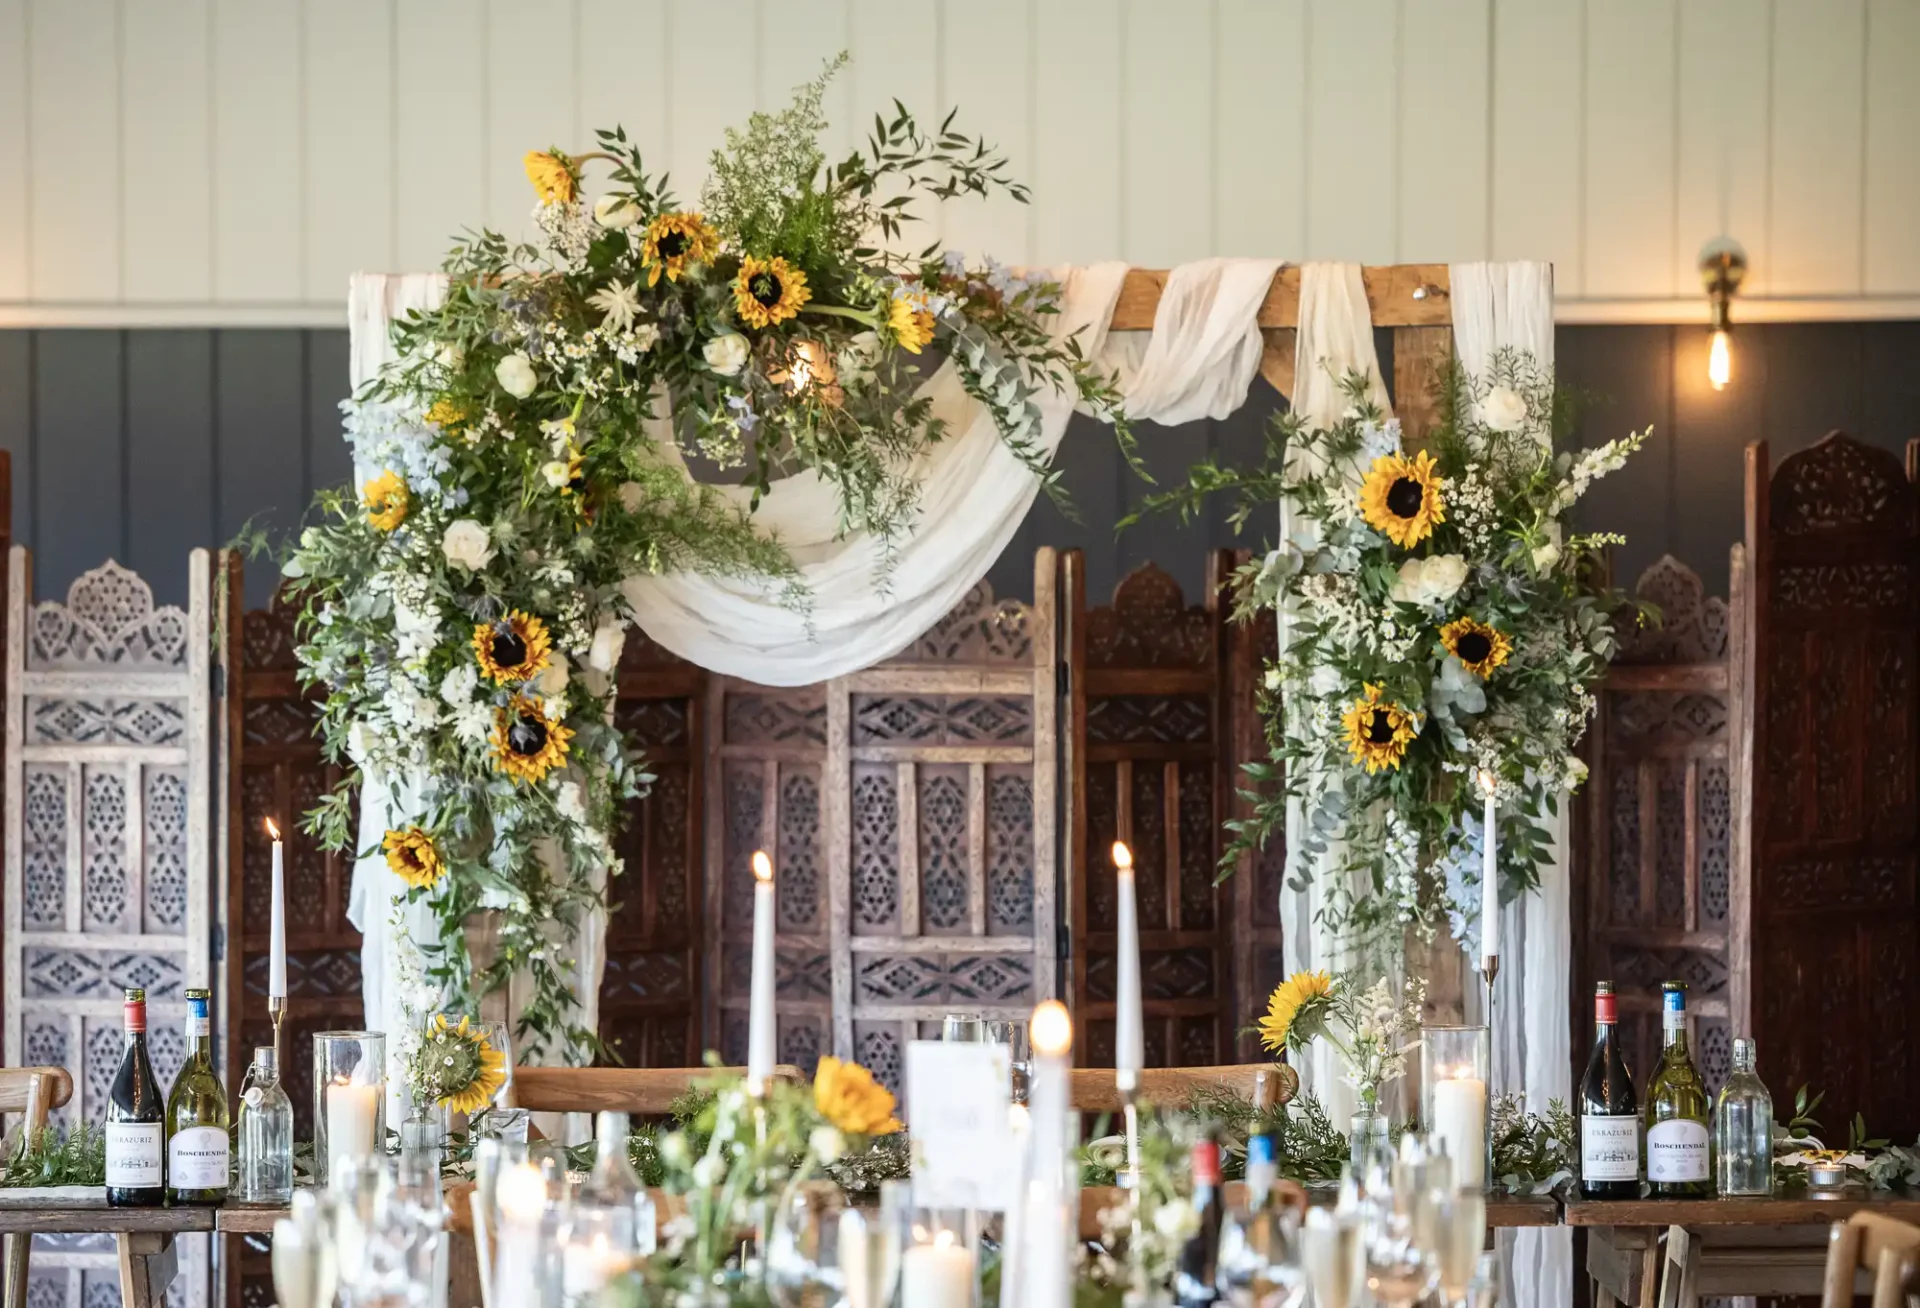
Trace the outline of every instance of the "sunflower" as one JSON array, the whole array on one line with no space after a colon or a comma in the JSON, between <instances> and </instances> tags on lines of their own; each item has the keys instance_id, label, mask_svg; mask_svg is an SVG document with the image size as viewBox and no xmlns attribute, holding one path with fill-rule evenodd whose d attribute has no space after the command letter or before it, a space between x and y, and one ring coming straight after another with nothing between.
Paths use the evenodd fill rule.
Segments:
<instances>
[{"instance_id":1,"label":"sunflower","mask_svg":"<svg viewBox=\"0 0 1920 1308\"><path fill-rule=\"evenodd\" d=\"M934 332L934 319L925 292L899 291L890 301L887 328L902 348L917 355L932 339Z\"/></svg>"},{"instance_id":2,"label":"sunflower","mask_svg":"<svg viewBox=\"0 0 1920 1308\"><path fill-rule=\"evenodd\" d=\"M506 1081L504 1052L493 1047L485 1031L473 1027L469 1018L462 1016L457 1026L449 1024L445 1016L436 1014L419 1055L428 1079L438 1092L435 1101L451 1110L471 1115L490 1103Z\"/></svg>"},{"instance_id":3,"label":"sunflower","mask_svg":"<svg viewBox=\"0 0 1920 1308\"><path fill-rule=\"evenodd\" d=\"M1402 548L1411 548L1430 536L1436 524L1445 521L1442 487L1444 483L1431 456L1423 450L1411 460L1399 455L1383 455L1375 460L1359 491L1359 508L1366 522Z\"/></svg>"},{"instance_id":4,"label":"sunflower","mask_svg":"<svg viewBox=\"0 0 1920 1308\"><path fill-rule=\"evenodd\" d=\"M1332 1004L1334 984L1327 971L1302 971L1294 974L1276 988L1270 998L1267 1010L1258 1025L1261 1043L1276 1056L1290 1046L1301 1049L1310 1039L1324 1031L1326 1015Z\"/></svg>"},{"instance_id":5,"label":"sunflower","mask_svg":"<svg viewBox=\"0 0 1920 1308\"><path fill-rule=\"evenodd\" d=\"M363 484L362 494L369 524L382 531L392 533L408 516L410 497L406 483L393 471L387 470Z\"/></svg>"},{"instance_id":6,"label":"sunflower","mask_svg":"<svg viewBox=\"0 0 1920 1308\"><path fill-rule=\"evenodd\" d=\"M537 696L516 695L510 707L496 709L492 743L496 769L517 780L536 783L565 761L573 732L563 724L546 718L543 701Z\"/></svg>"},{"instance_id":7,"label":"sunflower","mask_svg":"<svg viewBox=\"0 0 1920 1308\"><path fill-rule=\"evenodd\" d=\"M1381 701L1382 686L1367 683L1364 696L1353 704L1342 717L1350 752L1354 763L1364 763L1369 775L1384 768L1397 769L1415 732L1415 720L1412 714L1395 703Z\"/></svg>"},{"instance_id":8,"label":"sunflower","mask_svg":"<svg viewBox=\"0 0 1920 1308\"><path fill-rule=\"evenodd\" d=\"M820 1057L813 1086L815 1107L830 1124L842 1132L853 1135L889 1135L903 1130L902 1125L894 1116L896 1101L892 1093L876 1082L870 1070L854 1062L844 1062L829 1055Z\"/></svg>"},{"instance_id":9,"label":"sunflower","mask_svg":"<svg viewBox=\"0 0 1920 1308\"><path fill-rule=\"evenodd\" d=\"M473 644L482 675L501 685L533 679L548 666L552 640L542 619L514 609L501 622L477 625L474 630Z\"/></svg>"},{"instance_id":10,"label":"sunflower","mask_svg":"<svg viewBox=\"0 0 1920 1308\"><path fill-rule=\"evenodd\" d=\"M719 241L717 235L700 214L675 212L658 215L647 227L641 243L641 262L648 270L648 286L654 286L664 272L670 281L676 281L689 265L710 261Z\"/></svg>"},{"instance_id":11,"label":"sunflower","mask_svg":"<svg viewBox=\"0 0 1920 1308\"><path fill-rule=\"evenodd\" d=\"M811 299L804 272L791 266L781 257L766 259L748 257L743 260L733 285L736 310L742 322L750 328L764 328L795 317L801 307Z\"/></svg>"},{"instance_id":12,"label":"sunflower","mask_svg":"<svg viewBox=\"0 0 1920 1308\"><path fill-rule=\"evenodd\" d=\"M1508 660L1513 644L1504 632L1469 617L1463 617L1442 627L1439 634L1447 650L1469 671L1485 679Z\"/></svg>"},{"instance_id":13,"label":"sunflower","mask_svg":"<svg viewBox=\"0 0 1920 1308\"><path fill-rule=\"evenodd\" d=\"M570 160L558 151L544 152L527 152L523 161L525 171L543 205L573 201L577 192L577 181Z\"/></svg>"},{"instance_id":14,"label":"sunflower","mask_svg":"<svg viewBox=\"0 0 1920 1308\"><path fill-rule=\"evenodd\" d=\"M393 872L410 887L430 888L439 882L447 868L430 832L416 825L400 829L388 829L383 840L386 861Z\"/></svg>"}]
</instances>

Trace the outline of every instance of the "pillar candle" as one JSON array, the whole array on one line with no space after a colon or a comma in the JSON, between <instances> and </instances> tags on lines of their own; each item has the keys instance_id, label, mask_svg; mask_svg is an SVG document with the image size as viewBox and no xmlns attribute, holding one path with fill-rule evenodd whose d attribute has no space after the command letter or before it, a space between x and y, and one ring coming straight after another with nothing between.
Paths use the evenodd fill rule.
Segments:
<instances>
[{"instance_id":1,"label":"pillar candle","mask_svg":"<svg viewBox=\"0 0 1920 1308\"><path fill-rule=\"evenodd\" d=\"M1488 1092L1485 1082L1473 1076L1469 1068L1465 1074L1450 1079L1441 1073L1432 1090L1433 1115L1432 1132L1442 1140L1452 1161L1456 1187L1481 1189L1486 1182Z\"/></svg>"},{"instance_id":2,"label":"pillar candle","mask_svg":"<svg viewBox=\"0 0 1920 1308\"><path fill-rule=\"evenodd\" d=\"M1077 1170L1070 1166L1069 1151L1077 1147L1077 1132L1070 1101L1072 1022L1065 1005L1050 999L1037 1007L1030 1026L1033 1072L1029 1104L1031 1115L1031 1174L1023 1223L1022 1269L1028 1291L1020 1302L1027 1308L1070 1308L1072 1301L1072 1267L1070 1243L1077 1235Z\"/></svg>"},{"instance_id":3,"label":"pillar candle","mask_svg":"<svg viewBox=\"0 0 1920 1308\"><path fill-rule=\"evenodd\" d=\"M328 1087L326 1100L328 1177L340 1176L342 1164L348 1159L370 1157L374 1152L380 1090L376 1085L338 1081Z\"/></svg>"},{"instance_id":4,"label":"pillar candle","mask_svg":"<svg viewBox=\"0 0 1920 1308\"><path fill-rule=\"evenodd\" d=\"M754 851L751 862L755 880L748 1046L747 1087L749 1094L762 1095L773 1073L775 1058L775 906L772 862L764 851Z\"/></svg>"},{"instance_id":5,"label":"pillar candle","mask_svg":"<svg viewBox=\"0 0 1920 1308\"><path fill-rule=\"evenodd\" d=\"M1496 781L1491 772L1482 771L1479 776L1485 795L1483 826L1483 916L1481 936L1481 955L1483 960L1499 957L1500 951L1500 916L1498 880Z\"/></svg>"},{"instance_id":6,"label":"pillar candle","mask_svg":"<svg viewBox=\"0 0 1920 1308\"><path fill-rule=\"evenodd\" d=\"M490 1302L520 1308L537 1308L542 1302L540 1268L541 1232L546 1203L546 1183L539 1166L524 1162L506 1171L500 1178L495 1193L499 1219L495 1273Z\"/></svg>"},{"instance_id":7,"label":"pillar candle","mask_svg":"<svg viewBox=\"0 0 1920 1308\"><path fill-rule=\"evenodd\" d=\"M900 1302L915 1308L972 1308L975 1284L975 1265L973 1253L955 1241L951 1232L941 1231L931 1243L913 1245L904 1252L901 1261Z\"/></svg>"},{"instance_id":8,"label":"pillar candle","mask_svg":"<svg viewBox=\"0 0 1920 1308\"><path fill-rule=\"evenodd\" d=\"M1144 1033L1135 874L1131 852L1126 844L1116 841L1111 851L1116 871L1116 1015L1115 1048L1116 1087L1123 1095L1137 1090L1144 1061Z\"/></svg>"},{"instance_id":9,"label":"pillar candle","mask_svg":"<svg viewBox=\"0 0 1920 1308\"><path fill-rule=\"evenodd\" d=\"M270 818L265 824L272 839L271 879L270 960L268 984L269 999L284 999L287 994L283 845L277 826Z\"/></svg>"}]
</instances>

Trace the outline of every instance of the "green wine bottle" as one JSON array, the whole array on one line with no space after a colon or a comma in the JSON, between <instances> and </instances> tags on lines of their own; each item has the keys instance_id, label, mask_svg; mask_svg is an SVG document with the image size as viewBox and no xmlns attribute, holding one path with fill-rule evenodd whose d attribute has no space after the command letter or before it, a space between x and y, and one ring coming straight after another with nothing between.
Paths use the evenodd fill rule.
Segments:
<instances>
[{"instance_id":1,"label":"green wine bottle","mask_svg":"<svg viewBox=\"0 0 1920 1308\"><path fill-rule=\"evenodd\" d=\"M226 1095L214 1065L209 1013L211 993L205 989L187 989L187 1057L169 1094L166 1115L168 1151L167 1192L170 1205L217 1205L227 1198L230 1182L229 1157L229 1111Z\"/></svg>"},{"instance_id":2,"label":"green wine bottle","mask_svg":"<svg viewBox=\"0 0 1920 1308\"><path fill-rule=\"evenodd\" d=\"M1685 1013L1686 984L1666 981L1662 988L1663 1053L1647 1088L1645 1113L1648 1180L1652 1196L1668 1198L1702 1197L1711 1195L1708 1119L1709 1103L1705 1085L1688 1052Z\"/></svg>"}]
</instances>

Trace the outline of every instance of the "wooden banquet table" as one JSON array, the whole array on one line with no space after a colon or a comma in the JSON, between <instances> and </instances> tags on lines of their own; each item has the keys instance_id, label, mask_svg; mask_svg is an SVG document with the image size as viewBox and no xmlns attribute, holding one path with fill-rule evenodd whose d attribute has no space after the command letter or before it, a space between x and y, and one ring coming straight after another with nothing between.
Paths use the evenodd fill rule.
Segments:
<instances>
[{"instance_id":1,"label":"wooden banquet table","mask_svg":"<svg viewBox=\"0 0 1920 1308\"><path fill-rule=\"evenodd\" d=\"M1679 1200L1646 1198L1626 1201L1592 1201L1570 1196L1562 1205L1561 1218L1568 1226L1588 1228L1587 1269L1593 1283L1595 1308L1657 1303L1663 1270L1682 1279L1680 1303L1694 1303L1702 1296L1821 1295L1830 1225L1864 1210L1920 1225L1920 1196L1853 1189L1824 1197L1806 1194ZM1864 1272L1856 1287L1864 1295L1872 1290Z\"/></svg>"}]
</instances>

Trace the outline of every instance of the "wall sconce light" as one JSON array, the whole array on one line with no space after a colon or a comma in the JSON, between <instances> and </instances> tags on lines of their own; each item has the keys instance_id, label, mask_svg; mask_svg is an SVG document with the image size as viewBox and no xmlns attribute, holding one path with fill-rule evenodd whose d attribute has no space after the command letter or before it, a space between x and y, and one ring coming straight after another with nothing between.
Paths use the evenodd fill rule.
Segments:
<instances>
[{"instance_id":1,"label":"wall sconce light","mask_svg":"<svg viewBox=\"0 0 1920 1308\"><path fill-rule=\"evenodd\" d=\"M1709 381L1715 390L1724 390L1731 378L1731 335L1730 302L1744 280L1749 265L1742 245L1730 238L1722 237L1708 243L1701 251L1699 266L1703 286L1710 300L1712 337L1708 365Z\"/></svg>"}]
</instances>

